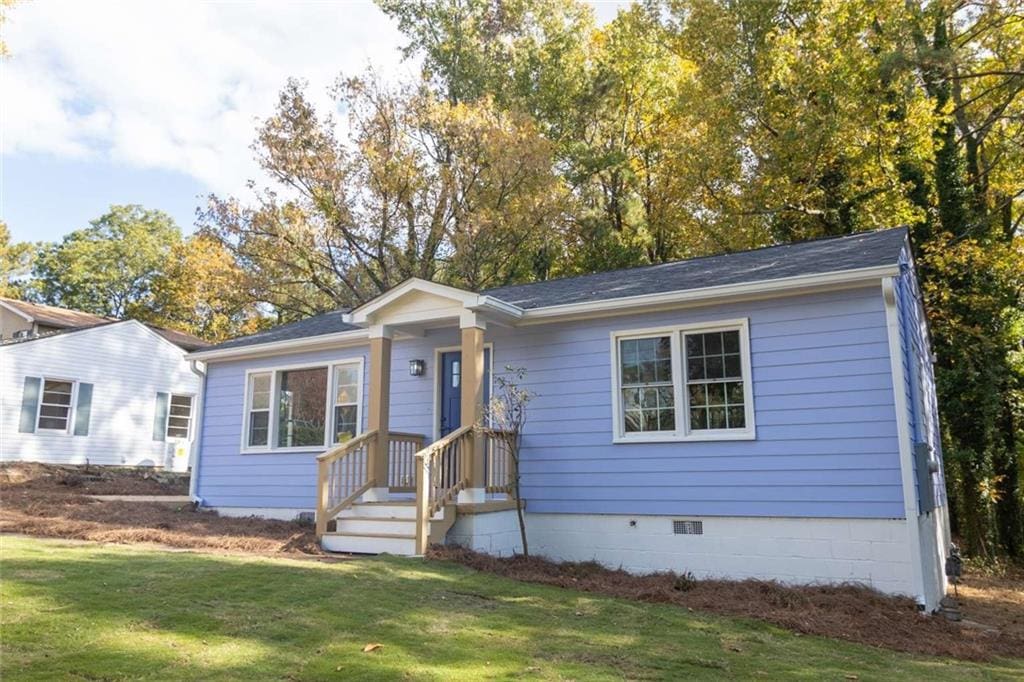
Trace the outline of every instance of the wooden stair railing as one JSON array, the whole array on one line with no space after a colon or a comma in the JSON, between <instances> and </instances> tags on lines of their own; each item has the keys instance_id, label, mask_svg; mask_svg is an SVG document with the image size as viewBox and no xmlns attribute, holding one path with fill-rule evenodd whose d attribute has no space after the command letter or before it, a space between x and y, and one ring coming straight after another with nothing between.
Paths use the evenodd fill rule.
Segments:
<instances>
[{"instance_id":1,"label":"wooden stair railing","mask_svg":"<svg viewBox=\"0 0 1024 682\"><path fill-rule=\"evenodd\" d=\"M376 429L364 433L339 445L317 457L318 473L318 497L316 513L316 538L321 538L326 531L328 521L336 516L339 512L353 504L361 495L374 486L375 481L368 477L368 466L371 446L378 433Z\"/></svg>"},{"instance_id":2,"label":"wooden stair railing","mask_svg":"<svg viewBox=\"0 0 1024 682\"><path fill-rule=\"evenodd\" d=\"M467 486L468 481L465 475L465 464L463 455L466 442L475 436L475 426L467 425L458 429L416 453L416 541L415 548L418 555L425 552L430 539L430 522L433 516L449 503L455 500L459 492Z\"/></svg>"},{"instance_id":3,"label":"wooden stair railing","mask_svg":"<svg viewBox=\"0 0 1024 682\"><path fill-rule=\"evenodd\" d=\"M511 497L514 493L515 467L515 461L510 452L507 439L508 433L491 429L483 429L485 440L485 489L487 493L505 493Z\"/></svg>"},{"instance_id":4,"label":"wooden stair railing","mask_svg":"<svg viewBox=\"0 0 1024 682\"><path fill-rule=\"evenodd\" d=\"M389 451L388 484L389 490L396 492L414 492L416 488L416 453L424 448L425 437L421 434L394 432L389 432Z\"/></svg>"}]
</instances>

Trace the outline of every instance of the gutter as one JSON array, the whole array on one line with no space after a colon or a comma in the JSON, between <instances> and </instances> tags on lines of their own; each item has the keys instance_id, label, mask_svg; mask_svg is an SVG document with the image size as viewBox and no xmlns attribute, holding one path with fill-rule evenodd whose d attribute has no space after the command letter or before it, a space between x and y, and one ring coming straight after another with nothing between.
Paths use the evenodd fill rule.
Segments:
<instances>
[{"instance_id":1,"label":"gutter","mask_svg":"<svg viewBox=\"0 0 1024 682\"><path fill-rule=\"evenodd\" d=\"M369 341L369 329L359 329L294 339L289 339L259 344L251 344L228 348L199 351L186 354L186 359L197 361L204 361L212 359L225 360L236 358L247 358L262 355L274 355L280 351L293 352L303 350L311 350L321 347L339 347L361 345Z\"/></svg>"},{"instance_id":2,"label":"gutter","mask_svg":"<svg viewBox=\"0 0 1024 682\"><path fill-rule=\"evenodd\" d=\"M632 312L645 308L691 303L696 304L707 304L723 299L733 300L759 298L799 292L806 289L849 288L862 284L875 282L899 274L899 266L894 264L821 274L807 275L716 286L696 289L663 292L595 301L554 305L525 310L521 320L521 324L535 324L583 316Z\"/></svg>"}]
</instances>

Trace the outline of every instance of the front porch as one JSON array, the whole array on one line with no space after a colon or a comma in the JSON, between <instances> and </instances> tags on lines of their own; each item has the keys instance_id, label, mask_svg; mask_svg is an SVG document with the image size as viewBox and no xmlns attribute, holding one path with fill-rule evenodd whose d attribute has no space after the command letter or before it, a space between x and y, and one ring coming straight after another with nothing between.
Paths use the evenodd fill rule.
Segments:
<instances>
[{"instance_id":1,"label":"front porch","mask_svg":"<svg viewBox=\"0 0 1024 682\"><path fill-rule=\"evenodd\" d=\"M442 542L460 514L514 510L514 462L503 434L485 426L487 386L485 335L488 323L501 323L502 311L481 309L480 300L466 300L465 292L415 280L351 313L354 319L369 327L368 388L366 431L318 456L316 535L324 548L332 551L421 555L429 544ZM434 415L434 435L391 431L392 339L421 337L429 330L458 328L460 341L456 383L457 405L452 406L450 423L444 423L441 395L435 395L436 405L423 407Z\"/></svg>"}]
</instances>

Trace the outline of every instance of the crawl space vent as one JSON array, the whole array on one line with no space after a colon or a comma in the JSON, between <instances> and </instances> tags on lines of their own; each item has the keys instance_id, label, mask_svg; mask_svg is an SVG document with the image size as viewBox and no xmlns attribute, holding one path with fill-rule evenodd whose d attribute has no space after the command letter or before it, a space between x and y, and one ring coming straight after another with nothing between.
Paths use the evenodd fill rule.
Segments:
<instances>
[{"instance_id":1,"label":"crawl space vent","mask_svg":"<svg viewBox=\"0 0 1024 682\"><path fill-rule=\"evenodd\" d=\"M703 530L702 521L696 520L673 520L673 528L674 534L695 535L703 535Z\"/></svg>"}]
</instances>

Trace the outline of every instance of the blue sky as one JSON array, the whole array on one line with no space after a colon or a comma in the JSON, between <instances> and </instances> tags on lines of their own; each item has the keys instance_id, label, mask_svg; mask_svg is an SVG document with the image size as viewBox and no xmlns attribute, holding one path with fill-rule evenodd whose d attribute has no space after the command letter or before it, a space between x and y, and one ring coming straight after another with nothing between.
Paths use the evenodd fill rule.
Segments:
<instances>
[{"instance_id":1,"label":"blue sky","mask_svg":"<svg viewBox=\"0 0 1024 682\"><path fill-rule=\"evenodd\" d=\"M278 92L288 77L305 78L314 101L326 112L332 105L326 91L339 74L360 74L370 64L386 78L399 79L414 76L417 65L402 61L397 49L404 41L390 20L368 1L279 3L262 0L242 2L83 2L39 0L19 3L9 10L4 36L11 55L0 63L0 213L17 241L55 240L104 213L112 203L137 203L169 213L186 232L193 229L196 208L209 193L245 196L247 179L261 179L249 148L256 123L272 111ZM599 21L608 21L625 2L598 0L593 3Z\"/></svg>"}]
</instances>

